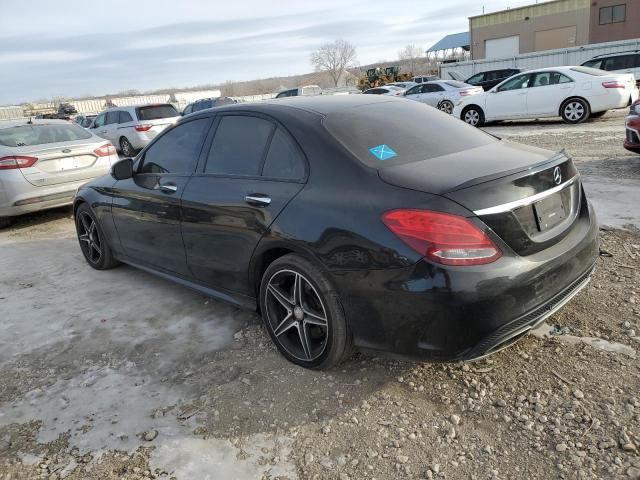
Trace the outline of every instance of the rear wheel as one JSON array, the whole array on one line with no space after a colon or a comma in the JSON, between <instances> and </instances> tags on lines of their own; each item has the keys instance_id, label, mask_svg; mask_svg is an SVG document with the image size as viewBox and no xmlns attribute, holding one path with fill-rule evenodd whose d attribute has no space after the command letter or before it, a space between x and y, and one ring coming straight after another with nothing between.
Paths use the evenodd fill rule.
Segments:
<instances>
[{"instance_id":1,"label":"rear wheel","mask_svg":"<svg viewBox=\"0 0 640 480\"><path fill-rule=\"evenodd\" d=\"M8 228L11 225L12 221L11 217L0 217L0 229Z\"/></svg>"},{"instance_id":2,"label":"rear wheel","mask_svg":"<svg viewBox=\"0 0 640 480\"><path fill-rule=\"evenodd\" d=\"M583 123L590 115L590 109L588 104L585 100L578 98L574 98L568 100L563 103L560 110L561 116L566 123L573 124Z\"/></svg>"},{"instance_id":3,"label":"rear wheel","mask_svg":"<svg viewBox=\"0 0 640 480\"><path fill-rule=\"evenodd\" d=\"M135 150L131 144L126 137L121 137L119 142L122 154L126 157L133 157L135 154Z\"/></svg>"},{"instance_id":4,"label":"rear wheel","mask_svg":"<svg viewBox=\"0 0 640 480\"><path fill-rule=\"evenodd\" d=\"M452 102L448 100L444 100L438 105L438 109L450 115L453 111L454 106Z\"/></svg>"},{"instance_id":5,"label":"rear wheel","mask_svg":"<svg viewBox=\"0 0 640 480\"><path fill-rule=\"evenodd\" d=\"M305 368L320 369L330 368L340 363L349 355L351 346L351 337L341 304L326 274L307 260L295 254L288 254L274 261L267 269L262 278L260 290L260 304L262 316L266 327L273 341L283 356L292 362Z\"/></svg>"},{"instance_id":6,"label":"rear wheel","mask_svg":"<svg viewBox=\"0 0 640 480\"><path fill-rule=\"evenodd\" d=\"M476 106L469 106L462 111L461 118L464 122L476 127L480 127L484 124L485 118L482 109Z\"/></svg>"},{"instance_id":7,"label":"rear wheel","mask_svg":"<svg viewBox=\"0 0 640 480\"><path fill-rule=\"evenodd\" d=\"M76 211L75 219L77 234L80 246L83 254L87 262L92 267L98 270L106 270L116 266L120 263L113 258L111 250L97 221L87 204L81 204Z\"/></svg>"}]
</instances>

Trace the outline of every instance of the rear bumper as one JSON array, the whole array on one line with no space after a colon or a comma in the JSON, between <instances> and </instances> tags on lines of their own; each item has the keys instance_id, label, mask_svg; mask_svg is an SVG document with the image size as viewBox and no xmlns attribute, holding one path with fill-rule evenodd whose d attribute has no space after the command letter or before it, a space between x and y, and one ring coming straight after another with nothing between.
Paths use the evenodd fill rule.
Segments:
<instances>
[{"instance_id":1,"label":"rear bumper","mask_svg":"<svg viewBox=\"0 0 640 480\"><path fill-rule=\"evenodd\" d=\"M636 153L640 153L640 116L631 115L627 117L625 125L625 137L624 148Z\"/></svg>"},{"instance_id":2,"label":"rear bumper","mask_svg":"<svg viewBox=\"0 0 640 480\"><path fill-rule=\"evenodd\" d=\"M410 267L394 270L344 273L334 276L345 312L353 332L355 345L363 349L387 352L406 357L434 361L461 361L475 359L494 352L516 340L534 326L562 306L587 283L598 255L598 230L596 218L590 205L588 213L565 238L546 250L524 257L506 251L502 258L493 264L474 267L445 267L422 260Z\"/></svg>"}]
</instances>

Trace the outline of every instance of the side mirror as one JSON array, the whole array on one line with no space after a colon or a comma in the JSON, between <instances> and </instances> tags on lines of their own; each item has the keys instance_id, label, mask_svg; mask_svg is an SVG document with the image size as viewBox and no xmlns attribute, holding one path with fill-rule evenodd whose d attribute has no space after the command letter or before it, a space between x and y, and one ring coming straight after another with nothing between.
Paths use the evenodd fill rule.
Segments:
<instances>
[{"instance_id":1,"label":"side mirror","mask_svg":"<svg viewBox=\"0 0 640 480\"><path fill-rule=\"evenodd\" d=\"M127 158L117 162L112 166L111 173L112 177L118 180L125 180L133 177L133 159Z\"/></svg>"}]
</instances>

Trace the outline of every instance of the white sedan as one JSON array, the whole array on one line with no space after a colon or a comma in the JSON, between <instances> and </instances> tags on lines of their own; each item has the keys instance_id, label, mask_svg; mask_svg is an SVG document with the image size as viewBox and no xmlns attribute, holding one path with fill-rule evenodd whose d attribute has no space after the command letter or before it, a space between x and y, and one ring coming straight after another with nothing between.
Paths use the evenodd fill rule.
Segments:
<instances>
[{"instance_id":1,"label":"white sedan","mask_svg":"<svg viewBox=\"0 0 640 480\"><path fill-rule=\"evenodd\" d=\"M618 74L580 66L566 66L532 70L511 77L488 91L481 94L463 98L455 104L453 115L471 125L481 127L485 122L512 119L555 117L560 116L567 123L576 124L584 121L590 117L598 117L604 114L607 110L625 107L638 98L639 93L633 74Z\"/></svg>"},{"instance_id":2,"label":"white sedan","mask_svg":"<svg viewBox=\"0 0 640 480\"><path fill-rule=\"evenodd\" d=\"M465 96L476 95L484 92L483 87L478 87L454 80L437 80L415 85L403 93L405 98L421 102L433 106L446 113L451 114L455 103Z\"/></svg>"},{"instance_id":3,"label":"white sedan","mask_svg":"<svg viewBox=\"0 0 640 480\"><path fill-rule=\"evenodd\" d=\"M390 85L386 85L381 87L375 87L364 91L363 94L385 95L388 96L401 96L405 91L404 89L396 86Z\"/></svg>"}]
</instances>

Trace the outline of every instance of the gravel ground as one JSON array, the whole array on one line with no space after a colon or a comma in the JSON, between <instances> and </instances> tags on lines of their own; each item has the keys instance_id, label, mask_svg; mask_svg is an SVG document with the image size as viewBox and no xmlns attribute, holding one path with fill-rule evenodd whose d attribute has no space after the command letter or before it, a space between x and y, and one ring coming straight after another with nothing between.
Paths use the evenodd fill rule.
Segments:
<instances>
[{"instance_id":1,"label":"gravel ground","mask_svg":"<svg viewBox=\"0 0 640 480\"><path fill-rule=\"evenodd\" d=\"M640 241L638 203L630 203L640 188L640 158L621 149L623 113L616 112L582 126L567 126L557 122L513 122L487 128L498 135L555 150L564 148L575 157L591 192L604 185L629 188L616 196L601 190L595 206L610 226L601 231L602 252L593 282L534 334L484 361L461 365L418 364L356 354L339 368L328 372L305 371L284 361L271 344L256 315L230 307L128 267L97 273L85 265L74 237L69 208L23 217L0 236L0 480L17 479L334 479L521 479L578 478L593 479L640 478Z\"/></svg>"}]
</instances>

